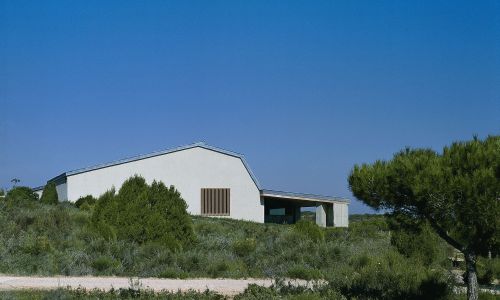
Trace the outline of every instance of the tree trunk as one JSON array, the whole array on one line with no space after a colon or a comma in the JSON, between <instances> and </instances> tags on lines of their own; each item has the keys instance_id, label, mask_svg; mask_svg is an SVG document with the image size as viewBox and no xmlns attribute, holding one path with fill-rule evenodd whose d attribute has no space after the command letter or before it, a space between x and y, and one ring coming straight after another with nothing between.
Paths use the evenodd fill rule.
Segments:
<instances>
[{"instance_id":1,"label":"tree trunk","mask_svg":"<svg viewBox=\"0 0 500 300\"><path fill-rule=\"evenodd\" d=\"M470 300L478 300L478 291L479 291L477 278L476 261L476 255L475 255L471 253L466 253L465 256L467 276L467 299Z\"/></svg>"}]
</instances>

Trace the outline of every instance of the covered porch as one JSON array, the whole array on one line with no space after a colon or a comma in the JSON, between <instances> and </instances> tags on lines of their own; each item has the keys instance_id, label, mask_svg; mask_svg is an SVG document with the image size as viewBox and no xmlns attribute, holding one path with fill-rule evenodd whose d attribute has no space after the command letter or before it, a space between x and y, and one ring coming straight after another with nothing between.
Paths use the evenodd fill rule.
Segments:
<instances>
[{"instance_id":1,"label":"covered porch","mask_svg":"<svg viewBox=\"0 0 500 300\"><path fill-rule=\"evenodd\" d=\"M269 190L262 190L261 195L264 205L264 223L293 224L302 219L302 208L309 208L315 215L314 220L320 227L347 227L348 223L347 208L349 201L343 198L308 194L302 194Z\"/></svg>"}]
</instances>

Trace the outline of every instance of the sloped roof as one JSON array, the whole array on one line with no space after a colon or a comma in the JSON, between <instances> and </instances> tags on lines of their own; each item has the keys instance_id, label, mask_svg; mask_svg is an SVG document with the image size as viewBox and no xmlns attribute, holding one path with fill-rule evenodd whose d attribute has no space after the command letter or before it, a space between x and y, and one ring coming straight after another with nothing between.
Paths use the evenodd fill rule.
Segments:
<instances>
[{"instance_id":1,"label":"sloped roof","mask_svg":"<svg viewBox=\"0 0 500 300\"><path fill-rule=\"evenodd\" d=\"M66 172L49 180L50 181L56 181L62 178L96 170L109 167L141 160L163 155L198 147L202 148L223 154L230 156L235 157L240 159L254 182L259 190L261 189L259 183L257 179L251 170L243 155L238 153L208 145L202 142L201 142L191 144L174 148L154 152L147 154L139 155L107 163L92 166L78 169Z\"/></svg>"}]
</instances>

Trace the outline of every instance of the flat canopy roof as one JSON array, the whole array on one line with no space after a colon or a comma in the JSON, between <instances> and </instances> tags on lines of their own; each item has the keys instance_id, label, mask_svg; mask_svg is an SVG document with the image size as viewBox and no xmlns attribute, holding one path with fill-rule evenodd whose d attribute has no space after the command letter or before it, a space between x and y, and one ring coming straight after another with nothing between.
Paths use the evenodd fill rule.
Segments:
<instances>
[{"instance_id":1,"label":"flat canopy roof","mask_svg":"<svg viewBox=\"0 0 500 300\"><path fill-rule=\"evenodd\" d=\"M309 201L316 202L325 202L330 203L334 202L349 203L349 199L340 197L327 196L311 194L298 193L279 191L262 189L261 192L261 196L266 197L283 199L292 200Z\"/></svg>"}]
</instances>

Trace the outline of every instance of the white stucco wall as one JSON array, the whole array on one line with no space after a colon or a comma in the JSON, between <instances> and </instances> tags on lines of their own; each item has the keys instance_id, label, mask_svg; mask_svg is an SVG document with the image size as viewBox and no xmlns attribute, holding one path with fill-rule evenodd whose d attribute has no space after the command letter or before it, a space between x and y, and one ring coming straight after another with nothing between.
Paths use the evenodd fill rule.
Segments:
<instances>
[{"instance_id":1,"label":"white stucco wall","mask_svg":"<svg viewBox=\"0 0 500 300\"><path fill-rule=\"evenodd\" d=\"M61 201L67 201L68 199L68 190L67 183L63 183L56 186L56 190L58 195L58 200Z\"/></svg>"},{"instance_id":2,"label":"white stucco wall","mask_svg":"<svg viewBox=\"0 0 500 300\"><path fill-rule=\"evenodd\" d=\"M148 183L158 179L168 186L173 185L177 188L188 205L188 213L200 215L201 188L230 188L231 198L230 218L241 219L259 222L264 222L264 207L261 203L259 190L253 181L240 158L231 156L200 147L195 147L167 154L73 175L67 177L67 190L66 199L73 202L83 196L90 195L97 197L114 186L118 190L124 181L135 174L143 176ZM64 195L64 191L59 196L62 202L61 195Z\"/></svg>"},{"instance_id":3,"label":"white stucco wall","mask_svg":"<svg viewBox=\"0 0 500 300\"><path fill-rule=\"evenodd\" d=\"M335 203L333 204L334 216L334 226L337 227L348 227L348 204L346 203Z\"/></svg>"},{"instance_id":4,"label":"white stucco wall","mask_svg":"<svg viewBox=\"0 0 500 300\"><path fill-rule=\"evenodd\" d=\"M316 207L316 224L322 227L326 227L327 225L327 214L326 209L327 211L327 205L322 203L318 203Z\"/></svg>"},{"instance_id":5,"label":"white stucco wall","mask_svg":"<svg viewBox=\"0 0 500 300\"><path fill-rule=\"evenodd\" d=\"M39 199L40 199L43 193L43 190L44 189L35 191L35 194L37 194Z\"/></svg>"}]
</instances>

